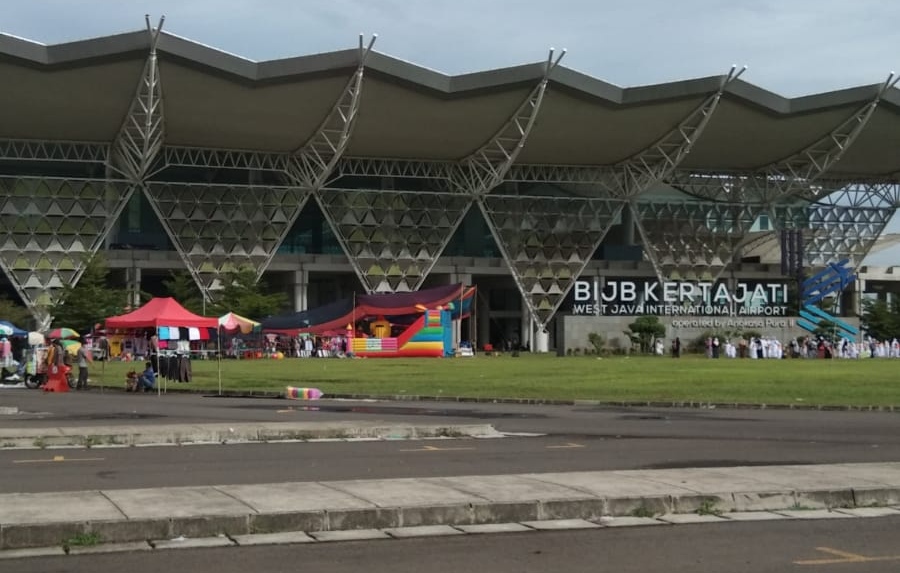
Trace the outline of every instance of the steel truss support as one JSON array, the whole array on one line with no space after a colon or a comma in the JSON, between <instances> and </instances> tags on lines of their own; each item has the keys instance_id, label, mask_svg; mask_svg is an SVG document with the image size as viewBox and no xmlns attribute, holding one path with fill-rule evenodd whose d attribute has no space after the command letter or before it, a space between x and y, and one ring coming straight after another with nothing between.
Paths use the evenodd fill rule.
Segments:
<instances>
[{"instance_id":1,"label":"steel truss support","mask_svg":"<svg viewBox=\"0 0 900 573\"><path fill-rule=\"evenodd\" d=\"M644 240L645 252L650 260L659 279L663 281L675 279L693 281L715 281L733 260L745 237L763 210L762 205L744 205L714 202L633 202L628 206L635 211L635 221Z\"/></svg>"},{"instance_id":2,"label":"steel truss support","mask_svg":"<svg viewBox=\"0 0 900 573\"><path fill-rule=\"evenodd\" d=\"M109 168L121 174L124 178L137 184L142 182L148 175L157 159L164 142L164 118L161 87L157 57L157 45L165 18L161 17L158 25L155 29L151 27L149 15L146 19L147 30L150 37L150 52L129 111L125 118L118 134L110 149Z\"/></svg>"},{"instance_id":3,"label":"steel truss support","mask_svg":"<svg viewBox=\"0 0 900 573\"><path fill-rule=\"evenodd\" d=\"M636 196L644 192L671 174L685 158L701 135L716 109L726 88L745 71L746 67L738 70L734 67L722 77L717 91L709 96L677 126L640 153L623 161L607 170L604 179L600 182L612 196L627 198Z\"/></svg>"},{"instance_id":4,"label":"steel truss support","mask_svg":"<svg viewBox=\"0 0 900 573\"><path fill-rule=\"evenodd\" d=\"M830 205L850 207L861 207L891 209L900 207L900 183L864 182L862 183L852 183L841 185L836 183L832 186L839 189L819 198L816 203L822 205Z\"/></svg>"},{"instance_id":5,"label":"steel truss support","mask_svg":"<svg viewBox=\"0 0 900 573\"><path fill-rule=\"evenodd\" d=\"M54 296L63 286L76 284L82 273L87 259L99 249L113 222L117 219L131 186L126 181L22 177L0 177L0 265L41 327L48 326L51 308L56 301Z\"/></svg>"},{"instance_id":6,"label":"steel truss support","mask_svg":"<svg viewBox=\"0 0 900 573\"><path fill-rule=\"evenodd\" d=\"M458 164L450 161L418 161L344 157L337 166L336 173L346 176L368 176L446 180L452 179ZM586 184L597 184L605 180L605 173L602 168L567 166L514 164L508 167L504 181Z\"/></svg>"},{"instance_id":7,"label":"steel truss support","mask_svg":"<svg viewBox=\"0 0 900 573\"><path fill-rule=\"evenodd\" d=\"M455 193L333 189L329 187L320 197L323 213L334 230L352 266L368 292L397 292L418 290L447 245L473 202L472 196Z\"/></svg>"},{"instance_id":8,"label":"steel truss support","mask_svg":"<svg viewBox=\"0 0 900 573\"><path fill-rule=\"evenodd\" d=\"M442 179L449 180L452 176L457 163L448 161L418 161L396 160L344 157L339 163L335 173L344 176L364 176L430 179Z\"/></svg>"},{"instance_id":9,"label":"steel truss support","mask_svg":"<svg viewBox=\"0 0 900 573\"><path fill-rule=\"evenodd\" d=\"M873 98L825 136L790 157L750 173L716 174L690 173L675 173L670 180L670 184L696 196L719 201L757 201L770 204L794 196L813 201L828 193L839 189L843 184L825 181L823 176L831 166L838 162L866 126L886 92L895 86L900 79L892 73L880 87Z\"/></svg>"},{"instance_id":10,"label":"steel truss support","mask_svg":"<svg viewBox=\"0 0 900 573\"><path fill-rule=\"evenodd\" d=\"M847 186L822 198L815 203L801 204L776 204L770 208L771 216L777 228L803 231L804 251L804 263L812 268L819 267L845 259L850 259L852 267L860 265L890 221L900 204L897 184L858 184Z\"/></svg>"},{"instance_id":11,"label":"steel truss support","mask_svg":"<svg viewBox=\"0 0 900 573\"><path fill-rule=\"evenodd\" d=\"M359 37L358 68L348 82L341 96L311 138L289 158L286 171L293 182L306 188L318 191L329 177L343 154L349 142L358 112L366 60L378 36L374 34L366 47L362 33Z\"/></svg>"},{"instance_id":12,"label":"steel truss support","mask_svg":"<svg viewBox=\"0 0 900 573\"><path fill-rule=\"evenodd\" d=\"M145 187L153 208L192 276L200 287L205 298L209 300L213 292L221 287L221 278L230 273L251 267L258 278L269 265L310 194L309 190L293 187L266 187L190 184L171 184L150 182Z\"/></svg>"},{"instance_id":13,"label":"steel truss support","mask_svg":"<svg viewBox=\"0 0 900 573\"><path fill-rule=\"evenodd\" d=\"M838 162L866 126L886 92L895 86L900 80L900 76L894 77L893 71L877 91L873 99L858 110L828 134L791 157L764 169L767 179L775 184L780 196L798 195L809 200L814 200L822 194L822 188L813 183L824 175L831 166Z\"/></svg>"},{"instance_id":14,"label":"steel truss support","mask_svg":"<svg viewBox=\"0 0 900 573\"><path fill-rule=\"evenodd\" d=\"M68 162L83 163L105 163L109 153L109 145L101 143L28 140L0 140L0 160Z\"/></svg>"},{"instance_id":15,"label":"steel truss support","mask_svg":"<svg viewBox=\"0 0 900 573\"><path fill-rule=\"evenodd\" d=\"M516 111L492 138L469 156L461 160L459 166L453 170L450 180L452 186L460 191L477 196L483 195L504 181L506 175L524 146L536 120L553 70L557 67L566 52L564 49L554 61L554 51L551 47L545 66L542 79Z\"/></svg>"},{"instance_id":16,"label":"steel truss support","mask_svg":"<svg viewBox=\"0 0 900 573\"><path fill-rule=\"evenodd\" d=\"M177 146L165 146L162 152L163 162L166 166L203 167L219 169L234 169L260 171L269 171L283 173L288 170L289 155L284 153L270 153L242 150L212 149Z\"/></svg>"},{"instance_id":17,"label":"steel truss support","mask_svg":"<svg viewBox=\"0 0 900 573\"><path fill-rule=\"evenodd\" d=\"M514 279L533 318L541 330L545 329L560 305L590 260L623 208L624 202L619 200L577 198L510 196L487 194L478 200L502 255L509 265Z\"/></svg>"}]
</instances>

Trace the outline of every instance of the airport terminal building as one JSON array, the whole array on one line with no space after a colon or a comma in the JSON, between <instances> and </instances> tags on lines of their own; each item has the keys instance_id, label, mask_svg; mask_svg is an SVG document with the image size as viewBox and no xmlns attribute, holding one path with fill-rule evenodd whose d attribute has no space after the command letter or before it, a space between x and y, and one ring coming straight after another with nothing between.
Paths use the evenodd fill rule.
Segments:
<instances>
[{"instance_id":1,"label":"airport terminal building","mask_svg":"<svg viewBox=\"0 0 900 573\"><path fill-rule=\"evenodd\" d=\"M116 277L135 292L165 293L161 282L174 270L188 270L206 297L214 297L224 272L249 265L272 286L289 294L294 310L304 310L357 293L396 292L458 282L478 286L478 303L459 336L478 345L516 343L536 350L587 345L586 332L620 333L635 316L652 313L685 338L710 328L753 329L779 336L802 332L811 323L793 314L817 294L793 287L800 271L808 277L841 263L831 314L852 326L862 297L900 292L890 269L865 269L862 259L891 239L884 232L900 201L900 93L892 77L881 83L790 100L747 82L735 68L722 75L623 89L564 67L557 52L534 64L450 77L377 52L365 37L349 50L256 63L148 25L146 30L51 46L0 33L0 286L40 315L61 286L79 279L85 253L103 251Z\"/></svg>"}]
</instances>

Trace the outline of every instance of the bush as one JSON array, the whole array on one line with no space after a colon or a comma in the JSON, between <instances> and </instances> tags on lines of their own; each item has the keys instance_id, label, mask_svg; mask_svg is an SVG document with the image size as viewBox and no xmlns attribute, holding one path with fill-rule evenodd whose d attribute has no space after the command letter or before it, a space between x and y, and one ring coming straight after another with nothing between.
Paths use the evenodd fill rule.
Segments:
<instances>
[{"instance_id":1,"label":"bush","mask_svg":"<svg viewBox=\"0 0 900 573\"><path fill-rule=\"evenodd\" d=\"M600 354L603 350L605 346L605 341L604 337L600 334L595 332L591 332L588 336L589 341L593 347L595 353Z\"/></svg>"}]
</instances>

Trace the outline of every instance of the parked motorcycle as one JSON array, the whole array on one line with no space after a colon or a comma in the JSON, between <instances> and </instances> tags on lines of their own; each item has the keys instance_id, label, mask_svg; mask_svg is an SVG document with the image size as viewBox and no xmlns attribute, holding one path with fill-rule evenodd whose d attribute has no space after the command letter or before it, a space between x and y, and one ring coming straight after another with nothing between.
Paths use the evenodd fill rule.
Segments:
<instances>
[{"instance_id":1,"label":"parked motorcycle","mask_svg":"<svg viewBox=\"0 0 900 573\"><path fill-rule=\"evenodd\" d=\"M46 384L48 379L45 371L41 373L26 374L24 380L26 387L33 389L41 388ZM76 389L77 381L71 370L67 374L67 385L72 389Z\"/></svg>"}]
</instances>

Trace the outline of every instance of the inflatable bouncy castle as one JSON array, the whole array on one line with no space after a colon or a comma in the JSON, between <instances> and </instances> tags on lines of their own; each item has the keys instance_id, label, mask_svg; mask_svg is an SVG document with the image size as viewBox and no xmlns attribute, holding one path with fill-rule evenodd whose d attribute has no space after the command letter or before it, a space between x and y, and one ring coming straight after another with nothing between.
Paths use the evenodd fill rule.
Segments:
<instances>
[{"instance_id":1,"label":"inflatable bouncy castle","mask_svg":"<svg viewBox=\"0 0 900 573\"><path fill-rule=\"evenodd\" d=\"M475 286L453 284L412 292L360 295L304 311L267 318L261 325L264 332L291 335L337 336L345 331L348 339L347 349L352 355L362 357L441 357L454 355L454 323L470 317L476 292Z\"/></svg>"},{"instance_id":2,"label":"inflatable bouncy castle","mask_svg":"<svg viewBox=\"0 0 900 573\"><path fill-rule=\"evenodd\" d=\"M426 310L416 321L396 337L366 338L354 337L351 342L351 349L354 355L362 357L432 357L453 356L453 349L451 315L450 310Z\"/></svg>"}]
</instances>

